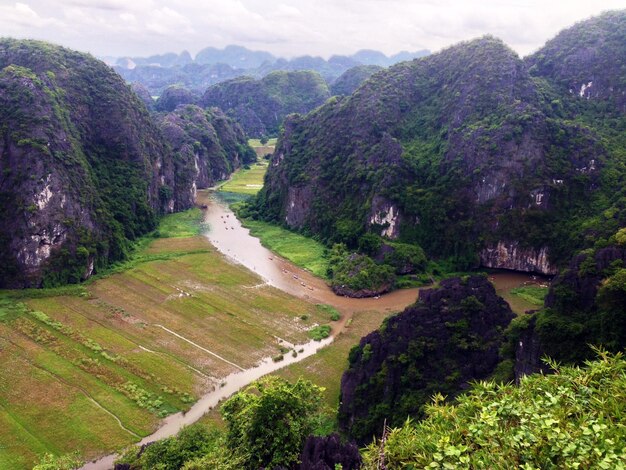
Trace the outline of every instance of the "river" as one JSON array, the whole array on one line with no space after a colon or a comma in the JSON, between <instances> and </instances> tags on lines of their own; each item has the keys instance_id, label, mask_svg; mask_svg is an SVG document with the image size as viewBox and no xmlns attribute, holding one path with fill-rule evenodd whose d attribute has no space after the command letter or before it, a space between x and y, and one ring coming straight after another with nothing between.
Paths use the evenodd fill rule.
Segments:
<instances>
[{"instance_id":1,"label":"river","mask_svg":"<svg viewBox=\"0 0 626 470\"><path fill-rule=\"evenodd\" d=\"M333 322L333 330L330 337L320 342L313 341L293 347L300 353L295 357L288 353L281 362L274 362L269 356L253 368L233 373L222 380L222 386L203 395L187 412L172 414L163 420L158 430L139 441L140 445L177 434L181 428L195 422L220 402L260 377L313 355L321 348L331 343L352 316L359 311L377 311L388 314L400 311L417 300L418 288L398 290L375 298L356 299L336 296L324 281L278 256L261 245L259 239L252 237L226 204L211 192L198 192L198 204L204 206L204 221L207 226L205 236L229 260L247 267L268 284L307 301L332 305L342 313L341 321ZM520 285L539 284L543 280L527 274L502 271L490 273L489 278L499 291ZM80 470L111 470L118 454L112 454L82 466Z\"/></svg>"}]
</instances>

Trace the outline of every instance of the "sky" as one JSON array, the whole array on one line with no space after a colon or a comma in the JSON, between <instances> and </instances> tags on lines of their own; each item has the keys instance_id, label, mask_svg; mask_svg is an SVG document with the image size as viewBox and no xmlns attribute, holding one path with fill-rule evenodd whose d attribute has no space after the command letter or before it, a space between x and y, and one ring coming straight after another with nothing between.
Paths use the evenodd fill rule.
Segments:
<instances>
[{"instance_id":1,"label":"sky","mask_svg":"<svg viewBox=\"0 0 626 470\"><path fill-rule=\"evenodd\" d=\"M175 0L0 0L0 36L42 39L102 57L141 56L187 50L193 55L208 45L221 48L232 43L256 50L266 50L278 56L289 58L302 55L315 55L327 58L334 54L350 54L362 49L376 49L389 55L404 50L413 51L424 49L435 51L458 42L489 34L499 37L522 56L531 53L564 28L606 10L626 8L626 0L414 0Z\"/></svg>"}]
</instances>

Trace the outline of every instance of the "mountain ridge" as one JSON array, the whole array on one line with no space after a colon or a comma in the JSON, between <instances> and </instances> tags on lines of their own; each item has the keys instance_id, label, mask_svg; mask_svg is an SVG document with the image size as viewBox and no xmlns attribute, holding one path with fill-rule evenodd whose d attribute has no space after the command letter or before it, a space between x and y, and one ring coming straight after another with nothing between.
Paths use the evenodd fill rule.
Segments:
<instances>
[{"instance_id":1,"label":"mountain ridge","mask_svg":"<svg viewBox=\"0 0 626 470\"><path fill-rule=\"evenodd\" d=\"M180 154L175 153L141 100L110 67L88 55L39 41L3 39L0 43L0 219L0 287L39 287L83 280L113 261L124 259L128 254L133 240L154 229L159 215L192 206L195 193L195 180L177 178ZM228 146L243 154L249 150L240 129L235 133L238 144ZM239 163L239 157L228 154L230 159ZM236 125L229 120L226 127ZM202 154L209 158L212 152Z\"/></svg>"},{"instance_id":2,"label":"mountain ridge","mask_svg":"<svg viewBox=\"0 0 626 470\"><path fill-rule=\"evenodd\" d=\"M549 81L530 75L528 65L501 41L489 36L458 44L431 56L391 67L366 80L350 98L332 100L312 114L288 120L271 163L265 186L253 207L260 216L299 229L309 231L330 242L342 241L354 245L367 230L420 245L432 256L454 257L461 268L482 265L552 274L569 259L576 247L584 247L580 226L573 223L594 217L595 205L605 197L599 187L607 159L615 154L598 128L570 117L577 105L570 96L563 97ZM323 212L333 206L332 217Z\"/></svg>"}]
</instances>

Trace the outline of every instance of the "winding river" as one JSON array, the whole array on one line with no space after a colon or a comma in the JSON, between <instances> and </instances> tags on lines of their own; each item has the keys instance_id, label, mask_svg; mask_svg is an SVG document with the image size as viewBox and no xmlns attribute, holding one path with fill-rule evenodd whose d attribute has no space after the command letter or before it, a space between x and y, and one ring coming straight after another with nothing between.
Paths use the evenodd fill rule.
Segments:
<instances>
[{"instance_id":1,"label":"winding river","mask_svg":"<svg viewBox=\"0 0 626 470\"><path fill-rule=\"evenodd\" d=\"M331 343L336 335L343 329L349 318L359 311L377 311L388 314L399 311L416 301L418 293L418 288L398 290L377 298L355 299L335 295L325 282L263 247L258 239L250 235L226 204L211 192L199 192L197 202L204 208L204 221L208 227L204 235L216 248L231 261L242 265L254 272L267 284L307 301L332 305L342 313L342 320L334 322L331 336L320 342L313 341L293 347L300 352L296 357L287 354L282 362L274 362L271 357L266 358L254 367L233 373L222 379L222 386L205 394L186 413L180 412L169 416L163 420L158 430L140 441L140 445L177 434L184 426L194 423L220 402L260 377L313 355L321 348ZM499 290L525 284L542 282L524 273L496 272L489 275L491 280ZM83 465L80 470L111 470L118 454L112 454Z\"/></svg>"}]
</instances>

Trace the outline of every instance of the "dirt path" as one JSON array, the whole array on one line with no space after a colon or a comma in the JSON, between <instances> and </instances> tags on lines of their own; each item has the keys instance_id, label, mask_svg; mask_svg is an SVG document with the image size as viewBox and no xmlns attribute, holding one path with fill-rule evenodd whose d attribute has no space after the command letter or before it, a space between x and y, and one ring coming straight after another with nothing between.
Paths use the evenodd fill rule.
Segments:
<instances>
[{"instance_id":1,"label":"dirt path","mask_svg":"<svg viewBox=\"0 0 626 470\"><path fill-rule=\"evenodd\" d=\"M246 370L238 365L209 350L203 347L183 336L171 330L164 326L159 324L155 324L154 326L158 327L175 336L203 351L242 371Z\"/></svg>"}]
</instances>

